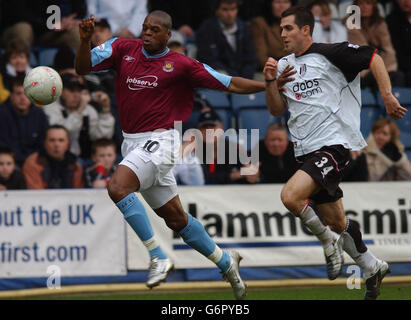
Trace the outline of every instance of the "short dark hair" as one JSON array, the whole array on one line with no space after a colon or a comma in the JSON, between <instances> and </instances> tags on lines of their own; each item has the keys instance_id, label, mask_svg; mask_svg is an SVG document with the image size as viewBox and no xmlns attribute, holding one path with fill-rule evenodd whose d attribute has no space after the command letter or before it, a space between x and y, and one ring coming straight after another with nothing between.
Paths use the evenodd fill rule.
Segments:
<instances>
[{"instance_id":1,"label":"short dark hair","mask_svg":"<svg viewBox=\"0 0 411 320\"><path fill-rule=\"evenodd\" d=\"M310 28L310 35L312 36L313 31L314 27L314 17L311 11L305 6L298 5L300 6L295 6L291 7L283 12L281 16L283 18L284 18L288 16L295 15L295 22L297 26L301 29L303 26L308 25Z\"/></svg>"},{"instance_id":2,"label":"short dark hair","mask_svg":"<svg viewBox=\"0 0 411 320\"><path fill-rule=\"evenodd\" d=\"M117 146L114 140L105 138L100 138L93 142L91 152L93 155L97 152L97 148L103 147L107 147L112 146L116 151Z\"/></svg>"},{"instance_id":3,"label":"short dark hair","mask_svg":"<svg viewBox=\"0 0 411 320\"><path fill-rule=\"evenodd\" d=\"M23 87L24 85L24 75L17 75L19 76L12 77L10 80L10 92L13 92L15 87Z\"/></svg>"},{"instance_id":4,"label":"short dark hair","mask_svg":"<svg viewBox=\"0 0 411 320\"><path fill-rule=\"evenodd\" d=\"M15 162L15 154L11 148L7 147L0 147L0 155L5 155L3 154L10 155L13 159Z\"/></svg>"},{"instance_id":5,"label":"short dark hair","mask_svg":"<svg viewBox=\"0 0 411 320\"><path fill-rule=\"evenodd\" d=\"M218 10L220 8L221 4L225 3L228 4L236 4L238 9L240 4L239 1L240 0L218 0L216 3L215 7L214 12Z\"/></svg>"},{"instance_id":6,"label":"short dark hair","mask_svg":"<svg viewBox=\"0 0 411 320\"><path fill-rule=\"evenodd\" d=\"M69 132L67 128L62 125L56 124L49 126L46 131L44 136L44 140L46 140L48 135L49 131L55 129L61 129L65 131L67 135L67 138L70 140Z\"/></svg>"},{"instance_id":7,"label":"short dark hair","mask_svg":"<svg viewBox=\"0 0 411 320\"><path fill-rule=\"evenodd\" d=\"M24 53L28 60L29 60L30 51L30 47L23 41L18 38L16 38L9 41L6 46L4 56L6 62L8 62L12 54L16 53L17 54Z\"/></svg>"},{"instance_id":8,"label":"short dark hair","mask_svg":"<svg viewBox=\"0 0 411 320\"><path fill-rule=\"evenodd\" d=\"M161 19L162 24L166 29L171 30L172 28L172 19L170 15L166 12L161 10L156 10L149 13L148 16L155 16Z\"/></svg>"}]
</instances>

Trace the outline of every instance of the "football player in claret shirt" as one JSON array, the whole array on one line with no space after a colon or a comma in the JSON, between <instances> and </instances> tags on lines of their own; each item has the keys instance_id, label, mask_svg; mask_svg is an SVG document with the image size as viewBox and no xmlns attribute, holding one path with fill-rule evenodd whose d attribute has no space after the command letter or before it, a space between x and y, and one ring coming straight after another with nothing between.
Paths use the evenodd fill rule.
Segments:
<instances>
[{"instance_id":1,"label":"football player in claret shirt","mask_svg":"<svg viewBox=\"0 0 411 320\"><path fill-rule=\"evenodd\" d=\"M200 87L240 93L253 93L265 90L265 83L220 74L208 66L186 56L170 51L167 47L172 25L170 16L162 11L154 11L145 18L143 25L142 39L124 39L114 38L91 50L90 40L94 27L94 16L83 20L79 27L81 42L76 54L75 64L77 73L84 75L92 71L97 72L112 69L116 70L115 90L119 115L124 137L122 148L123 160L117 168L108 185L108 194L124 215L127 221L145 245L151 256L150 271L146 286L153 287L163 282L174 265L157 243L145 209L134 193L138 191L158 215L163 218L168 227L177 232L187 244L215 263L221 270L224 278L232 285L236 299L243 299L246 294L246 286L239 275L239 264L241 257L237 251L227 252L220 249L208 235L201 223L188 213L184 212L178 196L176 182L171 170L174 160L178 158L180 146L179 134L173 127L175 121L185 121L189 118L193 104L193 93L195 88Z\"/></svg>"},{"instance_id":2,"label":"football player in claret shirt","mask_svg":"<svg viewBox=\"0 0 411 320\"><path fill-rule=\"evenodd\" d=\"M341 198L343 194L339 186L341 179L341 171L349 163L349 150L359 150L367 145L360 132L361 93L360 88L360 71L370 68L377 81L388 114L397 119L402 118L407 110L401 106L392 94L390 80L381 57L371 47L354 45L347 42L332 44L313 43L311 38L314 22L313 14L306 8L297 6L284 11L281 21L282 37L288 55L277 61L271 58L267 60L264 70L266 81L266 101L271 114L278 117L288 108L290 115L288 125L293 143L295 155L302 165L285 185L281 193L281 200L290 212L299 217L303 222L322 243L327 263L328 276L332 281L341 273L343 265L342 250L346 251L363 270L366 283L365 299L376 299L379 294L382 279L390 270L386 262L376 258L366 246L357 223L346 218ZM281 86L286 90L280 91L275 77L289 67L294 68L294 79ZM310 200L314 201L318 212L329 226L324 226L310 206ZM335 237L331 230L340 236Z\"/></svg>"}]
</instances>

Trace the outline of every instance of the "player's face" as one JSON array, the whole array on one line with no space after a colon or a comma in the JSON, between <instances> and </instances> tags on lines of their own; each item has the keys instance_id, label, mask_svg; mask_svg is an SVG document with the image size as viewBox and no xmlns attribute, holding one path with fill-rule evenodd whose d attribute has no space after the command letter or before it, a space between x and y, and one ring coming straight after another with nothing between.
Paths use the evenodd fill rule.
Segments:
<instances>
[{"instance_id":1,"label":"player's face","mask_svg":"<svg viewBox=\"0 0 411 320\"><path fill-rule=\"evenodd\" d=\"M64 129L50 129L47 134L44 146L46 151L48 155L57 160L63 160L65 155L69 148L69 139L67 133Z\"/></svg>"},{"instance_id":2,"label":"player's face","mask_svg":"<svg viewBox=\"0 0 411 320\"><path fill-rule=\"evenodd\" d=\"M382 149L386 143L387 144L391 139L391 132L390 127L388 124L384 126L379 128L373 132L373 136L377 146L380 149Z\"/></svg>"},{"instance_id":3,"label":"player's face","mask_svg":"<svg viewBox=\"0 0 411 320\"><path fill-rule=\"evenodd\" d=\"M25 95L23 86L14 86L10 95L10 100L11 104L16 111L21 114L25 114L29 111L31 103L29 99Z\"/></svg>"},{"instance_id":4,"label":"player's face","mask_svg":"<svg viewBox=\"0 0 411 320\"><path fill-rule=\"evenodd\" d=\"M221 3L219 7L216 12L216 15L221 22L225 25L228 26L232 26L235 22L238 12L238 8L236 3L228 4L230 3Z\"/></svg>"},{"instance_id":5,"label":"player's face","mask_svg":"<svg viewBox=\"0 0 411 320\"><path fill-rule=\"evenodd\" d=\"M308 31L309 33L309 28L307 25L300 29L298 25L295 22L295 17L296 16L293 15L282 18L280 26L282 31L281 30L281 35L284 45L285 50L288 54L291 53L296 53L301 50L303 44L306 36L306 30L304 33L304 29L308 27Z\"/></svg>"},{"instance_id":6,"label":"player's face","mask_svg":"<svg viewBox=\"0 0 411 320\"><path fill-rule=\"evenodd\" d=\"M116 159L116 155L115 148L112 146L108 146L104 147L98 147L94 156L93 154L93 161L96 163L103 165L104 167L107 171L111 169L114 165Z\"/></svg>"},{"instance_id":7,"label":"player's face","mask_svg":"<svg viewBox=\"0 0 411 320\"><path fill-rule=\"evenodd\" d=\"M283 130L271 130L267 131L266 136L264 140L266 146L269 153L274 156L280 156L284 154L287 148L288 144L288 138L286 132Z\"/></svg>"},{"instance_id":8,"label":"player's face","mask_svg":"<svg viewBox=\"0 0 411 320\"><path fill-rule=\"evenodd\" d=\"M0 177L6 180L9 179L15 168L15 164L14 160L12 156L8 154L0 154Z\"/></svg>"},{"instance_id":9,"label":"player's face","mask_svg":"<svg viewBox=\"0 0 411 320\"><path fill-rule=\"evenodd\" d=\"M144 21L143 25L142 34L143 46L146 51L151 55L160 53L164 51L167 45L167 43L171 35L171 32L163 26L161 19L158 17L148 15Z\"/></svg>"}]
</instances>

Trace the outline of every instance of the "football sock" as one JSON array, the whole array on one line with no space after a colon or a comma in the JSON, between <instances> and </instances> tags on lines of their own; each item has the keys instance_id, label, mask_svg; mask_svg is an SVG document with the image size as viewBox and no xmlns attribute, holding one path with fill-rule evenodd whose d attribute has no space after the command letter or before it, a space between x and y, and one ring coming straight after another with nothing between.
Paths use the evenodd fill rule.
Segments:
<instances>
[{"instance_id":1,"label":"football sock","mask_svg":"<svg viewBox=\"0 0 411 320\"><path fill-rule=\"evenodd\" d=\"M148 218L147 213L142 203L134 193L130 193L130 194L121 200L116 204L117 206L123 214L125 219L138 236L145 246L150 254L151 259L154 255L160 259L166 259L167 257L166 253L164 252L155 240L154 235L151 224Z\"/></svg>"},{"instance_id":2,"label":"football sock","mask_svg":"<svg viewBox=\"0 0 411 320\"><path fill-rule=\"evenodd\" d=\"M179 233L183 240L187 244L215 263L219 267L222 272L226 272L229 269L231 261L230 257L227 252L220 249L210 237L201 223L189 213L187 213L188 223Z\"/></svg>"},{"instance_id":3,"label":"football sock","mask_svg":"<svg viewBox=\"0 0 411 320\"><path fill-rule=\"evenodd\" d=\"M329 227L324 225L311 207L307 204L299 215L305 226L307 226L310 231L320 240L321 244L325 247L329 246L333 241L334 237Z\"/></svg>"},{"instance_id":4,"label":"football sock","mask_svg":"<svg viewBox=\"0 0 411 320\"><path fill-rule=\"evenodd\" d=\"M357 224L352 222L347 217L347 226L341 236L343 243L342 249L347 252L356 263L367 272L373 273L377 265L377 260L375 256L368 249L362 239L362 236Z\"/></svg>"}]
</instances>

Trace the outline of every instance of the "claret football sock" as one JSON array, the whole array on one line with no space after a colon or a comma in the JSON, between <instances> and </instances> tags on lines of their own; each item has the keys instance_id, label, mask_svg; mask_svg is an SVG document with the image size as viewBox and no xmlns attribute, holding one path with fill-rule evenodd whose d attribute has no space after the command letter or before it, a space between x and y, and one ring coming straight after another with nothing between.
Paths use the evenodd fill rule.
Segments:
<instances>
[{"instance_id":1,"label":"claret football sock","mask_svg":"<svg viewBox=\"0 0 411 320\"><path fill-rule=\"evenodd\" d=\"M156 241L154 235L151 224L148 218L147 213L142 203L134 193L130 193L130 194L121 200L116 204L117 206L124 215L124 217L128 223L138 236L145 246L150 254L151 259L154 255L160 259L166 259L167 257L166 253L163 251Z\"/></svg>"},{"instance_id":2,"label":"claret football sock","mask_svg":"<svg viewBox=\"0 0 411 320\"><path fill-rule=\"evenodd\" d=\"M334 236L329 227L324 225L311 207L307 204L299 215L305 226L307 226L310 231L318 238L324 247L328 246L334 241Z\"/></svg>"},{"instance_id":3,"label":"claret football sock","mask_svg":"<svg viewBox=\"0 0 411 320\"><path fill-rule=\"evenodd\" d=\"M188 219L188 223L179 233L183 240L190 246L215 263L219 267L222 272L226 272L229 269L231 261L230 262L230 257L227 252L220 249L210 237L207 233L203 225L195 218L190 214L186 212Z\"/></svg>"},{"instance_id":4,"label":"claret football sock","mask_svg":"<svg viewBox=\"0 0 411 320\"><path fill-rule=\"evenodd\" d=\"M377 265L377 259L372 253L366 246L362 239L361 231L359 229L357 224L347 218L347 225L345 230L341 235L341 239L343 242L342 246L343 250L347 252L356 263L368 273L373 273Z\"/></svg>"}]
</instances>

